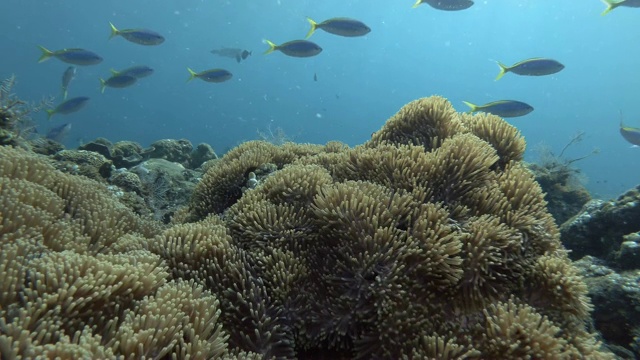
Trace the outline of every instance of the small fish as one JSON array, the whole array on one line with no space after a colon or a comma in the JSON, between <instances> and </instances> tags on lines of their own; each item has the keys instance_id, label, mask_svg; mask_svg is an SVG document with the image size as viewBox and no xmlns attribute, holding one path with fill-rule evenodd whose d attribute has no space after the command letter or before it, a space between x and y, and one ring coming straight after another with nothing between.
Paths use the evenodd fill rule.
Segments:
<instances>
[{"instance_id":1,"label":"small fish","mask_svg":"<svg viewBox=\"0 0 640 360\"><path fill-rule=\"evenodd\" d=\"M363 36L369 33L371 30L368 26L358 20L342 17L329 19L319 23L308 17L306 18L310 24L311 28L304 39L307 39L312 36L316 29L321 29L332 34L347 37L354 37Z\"/></svg>"},{"instance_id":2,"label":"small fish","mask_svg":"<svg viewBox=\"0 0 640 360\"><path fill-rule=\"evenodd\" d=\"M153 69L147 66L141 65L143 66L135 66L122 70L118 71L111 69L111 73L115 76L122 75L130 76L134 77L138 79L146 77L151 75L154 71Z\"/></svg>"},{"instance_id":3,"label":"small fish","mask_svg":"<svg viewBox=\"0 0 640 360\"><path fill-rule=\"evenodd\" d=\"M88 97L77 97L69 99L63 102L53 109L46 110L49 119L55 114L68 114L76 112L81 109L86 105L90 98Z\"/></svg>"},{"instance_id":4,"label":"small fish","mask_svg":"<svg viewBox=\"0 0 640 360\"><path fill-rule=\"evenodd\" d=\"M70 123L66 123L59 126L53 128L48 131L45 137L56 142L61 143L64 139L64 138L69 132L71 128L71 124Z\"/></svg>"},{"instance_id":5,"label":"small fish","mask_svg":"<svg viewBox=\"0 0 640 360\"><path fill-rule=\"evenodd\" d=\"M165 38L161 35L156 32L146 29L130 29L118 30L110 21L111 30L111 34L109 38L110 39L116 36L121 36L127 40L134 43L142 45L158 45L164 42Z\"/></svg>"},{"instance_id":6,"label":"small fish","mask_svg":"<svg viewBox=\"0 0 640 360\"><path fill-rule=\"evenodd\" d=\"M317 82L318 78L317 79L317 75L315 72L314 75L313 80Z\"/></svg>"},{"instance_id":7,"label":"small fish","mask_svg":"<svg viewBox=\"0 0 640 360\"><path fill-rule=\"evenodd\" d=\"M65 71L63 74L62 79L62 83L63 99L66 99L68 94L68 87L70 83L74 78L76 74L76 67L72 66L69 66Z\"/></svg>"},{"instance_id":8,"label":"small fish","mask_svg":"<svg viewBox=\"0 0 640 360\"><path fill-rule=\"evenodd\" d=\"M51 51L47 49L42 46L38 46L42 52L42 54L38 61L39 62L43 62L47 60L52 57L54 57L64 62L76 65L92 65L97 64L103 61L103 58L96 54L90 51L83 49L78 48L64 49L55 51Z\"/></svg>"},{"instance_id":9,"label":"small fish","mask_svg":"<svg viewBox=\"0 0 640 360\"><path fill-rule=\"evenodd\" d=\"M474 2L470 0L417 0L413 7L415 8L424 3L425 3L436 9L446 11L458 11L467 9L474 5Z\"/></svg>"},{"instance_id":10,"label":"small fish","mask_svg":"<svg viewBox=\"0 0 640 360\"><path fill-rule=\"evenodd\" d=\"M274 51L278 50L286 55L294 57L311 57L319 54L322 50L322 48L316 44L310 41L304 40L296 40L290 41L280 45L277 45L272 42L268 40L264 41L271 47L263 54L268 54Z\"/></svg>"},{"instance_id":11,"label":"small fish","mask_svg":"<svg viewBox=\"0 0 640 360\"><path fill-rule=\"evenodd\" d=\"M101 93L104 93L106 87L119 88L124 88L132 85L137 82L137 78L133 76L127 75L114 75L109 78L105 80L101 78L100 80L101 86Z\"/></svg>"},{"instance_id":12,"label":"small fish","mask_svg":"<svg viewBox=\"0 0 640 360\"><path fill-rule=\"evenodd\" d=\"M508 72L511 72L519 75L532 76L540 76L554 74L564 69L564 65L557 61L552 59L540 58L533 58L521 61L511 66L507 66L497 61L500 71L495 80L498 80Z\"/></svg>"},{"instance_id":13,"label":"small fish","mask_svg":"<svg viewBox=\"0 0 640 360\"><path fill-rule=\"evenodd\" d=\"M221 49L215 49L211 50L212 54L234 59L239 63L243 60L245 60L253 53L247 50L236 48L219 48Z\"/></svg>"},{"instance_id":14,"label":"small fish","mask_svg":"<svg viewBox=\"0 0 640 360\"><path fill-rule=\"evenodd\" d=\"M640 0L624 0L620 1L606 0L602 0L604 4L608 7L600 14L604 16L614 9L621 6L624 7L640 8Z\"/></svg>"},{"instance_id":15,"label":"small fish","mask_svg":"<svg viewBox=\"0 0 640 360\"><path fill-rule=\"evenodd\" d=\"M511 100L501 100L479 106L465 101L462 101L471 108L469 112L473 112L480 111L490 113L505 118L524 116L535 109L531 106L523 102Z\"/></svg>"},{"instance_id":16,"label":"small fish","mask_svg":"<svg viewBox=\"0 0 640 360\"><path fill-rule=\"evenodd\" d=\"M624 125L622 112L620 112L620 130L619 128L620 133L624 139L635 146L640 146L640 128L629 127Z\"/></svg>"},{"instance_id":17,"label":"small fish","mask_svg":"<svg viewBox=\"0 0 640 360\"><path fill-rule=\"evenodd\" d=\"M232 73L226 70L222 69L213 69L207 70L197 73L191 69L187 68L190 74L190 78L186 81L188 82L196 78L200 79L207 82L218 83L224 82L232 78Z\"/></svg>"}]
</instances>

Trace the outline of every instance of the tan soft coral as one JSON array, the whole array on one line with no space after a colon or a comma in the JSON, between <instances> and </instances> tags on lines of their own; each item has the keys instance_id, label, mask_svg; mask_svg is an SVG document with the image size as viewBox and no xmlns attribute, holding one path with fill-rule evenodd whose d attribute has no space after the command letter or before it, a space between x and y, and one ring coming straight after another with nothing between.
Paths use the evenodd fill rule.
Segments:
<instances>
[{"instance_id":1,"label":"tan soft coral","mask_svg":"<svg viewBox=\"0 0 640 360\"><path fill-rule=\"evenodd\" d=\"M496 116L457 114L446 100L436 97L410 102L365 144L351 149L339 147L299 157L293 164L268 176L263 184L247 192L225 211L224 219L231 228L232 243L244 249L249 266L264 283L266 294L279 300L271 305L285 312L291 321L284 323L295 336L287 341L300 356L331 350L347 357L418 357L436 354L452 357L457 354L480 358L493 356L510 339L496 330L494 336L508 338L478 340L475 331L489 321L497 327L516 326L523 331L531 331L531 342L543 341L543 349L526 345L514 350L514 356L554 355L560 357L584 349L585 354L598 354L592 337L566 318L583 320L589 315L580 280L571 274L569 262L553 267L539 263L540 257L562 258L557 230L546 210L542 192L521 162L525 142L517 130ZM553 294L543 306L531 288L551 289L551 284L563 284L567 296ZM298 277L278 277L284 270L299 271ZM524 320L513 326L506 317ZM296 294L290 291L292 284L298 285ZM571 277L562 283L563 273ZM573 332L576 336L565 336L563 332Z\"/></svg>"},{"instance_id":2,"label":"tan soft coral","mask_svg":"<svg viewBox=\"0 0 640 360\"><path fill-rule=\"evenodd\" d=\"M496 116L459 114L440 96L409 103L366 143L353 149L333 142L323 146L250 142L234 149L206 172L181 223L161 232L117 206L102 192L87 194L87 183L53 172L46 164L14 150L0 150L13 160L0 166L2 204L22 203L1 213L12 225L4 228L0 268L13 278L1 286L2 314L0 348L1 355L91 354L95 357L168 355L178 358L205 356L283 358L331 357L336 358L581 358L608 358L584 327L590 308L582 281L566 257L539 187L521 162L525 142L517 130ZM102 290L88 294L68 291L77 283ZM43 278L45 268L76 275ZM66 305L51 314L47 298ZM82 317L90 306L98 310L95 320ZM51 198L45 202L34 202L33 196ZM30 305L18 303L27 296Z\"/></svg>"}]
</instances>

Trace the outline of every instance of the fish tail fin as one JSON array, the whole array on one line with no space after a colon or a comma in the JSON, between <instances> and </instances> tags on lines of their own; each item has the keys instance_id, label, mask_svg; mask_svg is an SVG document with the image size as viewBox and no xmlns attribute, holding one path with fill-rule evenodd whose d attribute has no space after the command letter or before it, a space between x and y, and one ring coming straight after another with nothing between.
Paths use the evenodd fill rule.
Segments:
<instances>
[{"instance_id":1,"label":"fish tail fin","mask_svg":"<svg viewBox=\"0 0 640 360\"><path fill-rule=\"evenodd\" d=\"M55 54L51 51L42 46L38 46L39 48L42 52L42 54L38 61L39 63L47 60Z\"/></svg>"},{"instance_id":2,"label":"fish tail fin","mask_svg":"<svg viewBox=\"0 0 640 360\"><path fill-rule=\"evenodd\" d=\"M312 36L312 35L315 31L317 29L317 25L318 25L314 20L309 17L307 17L307 21L309 22L311 27L307 34L306 33L305 39L307 39Z\"/></svg>"},{"instance_id":3,"label":"fish tail fin","mask_svg":"<svg viewBox=\"0 0 640 360\"><path fill-rule=\"evenodd\" d=\"M110 71L113 76L117 76L119 73L118 71L114 69L110 69Z\"/></svg>"},{"instance_id":4,"label":"fish tail fin","mask_svg":"<svg viewBox=\"0 0 640 360\"><path fill-rule=\"evenodd\" d=\"M106 81L104 79L100 78L99 80L101 85L101 93L104 93L106 86Z\"/></svg>"},{"instance_id":5,"label":"fish tail fin","mask_svg":"<svg viewBox=\"0 0 640 360\"><path fill-rule=\"evenodd\" d=\"M422 0L417 0L413 6L412 7L412 8L416 8L420 5L422 4Z\"/></svg>"},{"instance_id":6,"label":"fish tail fin","mask_svg":"<svg viewBox=\"0 0 640 360\"><path fill-rule=\"evenodd\" d=\"M46 110L47 116L47 120L50 120L53 115L55 114L55 110L53 109L48 109Z\"/></svg>"},{"instance_id":7,"label":"fish tail fin","mask_svg":"<svg viewBox=\"0 0 640 360\"><path fill-rule=\"evenodd\" d=\"M478 106L472 103L465 101L463 101L464 104L470 107L469 113L470 113L474 112L478 110Z\"/></svg>"},{"instance_id":8,"label":"fish tail fin","mask_svg":"<svg viewBox=\"0 0 640 360\"><path fill-rule=\"evenodd\" d=\"M67 99L68 93L67 89L63 89L63 100L66 100Z\"/></svg>"},{"instance_id":9,"label":"fish tail fin","mask_svg":"<svg viewBox=\"0 0 640 360\"><path fill-rule=\"evenodd\" d=\"M603 3L607 6L606 9L600 14L603 16L607 14L614 9L619 6L617 2L610 0L602 0Z\"/></svg>"},{"instance_id":10,"label":"fish tail fin","mask_svg":"<svg viewBox=\"0 0 640 360\"><path fill-rule=\"evenodd\" d=\"M109 22L111 29L111 35L110 33L109 39L110 39L120 34L119 30L117 29L113 23Z\"/></svg>"},{"instance_id":11,"label":"fish tail fin","mask_svg":"<svg viewBox=\"0 0 640 360\"><path fill-rule=\"evenodd\" d=\"M263 53L266 55L271 53L277 49L277 45L274 43L270 41L265 39L264 42L270 46L270 48Z\"/></svg>"},{"instance_id":12,"label":"fish tail fin","mask_svg":"<svg viewBox=\"0 0 640 360\"><path fill-rule=\"evenodd\" d=\"M189 70L190 76L187 80L187 82L189 82L196 78L197 77L197 73L190 68L187 68L188 72Z\"/></svg>"},{"instance_id":13,"label":"fish tail fin","mask_svg":"<svg viewBox=\"0 0 640 360\"><path fill-rule=\"evenodd\" d=\"M508 66L505 65L497 61L497 65L500 67L500 71L498 75L496 77L494 81L496 81L502 78L509 70Z\"/></svg>"}]
</instances>

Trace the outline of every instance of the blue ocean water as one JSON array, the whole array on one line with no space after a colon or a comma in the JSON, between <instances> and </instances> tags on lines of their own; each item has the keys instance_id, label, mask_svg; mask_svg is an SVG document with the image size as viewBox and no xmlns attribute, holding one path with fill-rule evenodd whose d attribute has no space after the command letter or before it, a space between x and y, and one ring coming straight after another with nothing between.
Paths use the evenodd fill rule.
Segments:
<instances>
[{"instance_id":1,"label":"blue ocean water","mask_svg":"<svg viewBox=\"0 0 640 360\"><path fill-rule=\"evenodd\" d=\"M41 130L68 122L73 124L65 145L73 147L97 137L105 137L112 141L133 140L145 145L162 138L187 138L193 143L208 142L220 153L244 141L258 138L258 133L281 128L295 142L323 143L336 139L354 146L363 142L406 102L435 94L447 97L460 112L468 110L462 100L480 104L502 99L524 100L536 109L527 116L507 119L524 133L528 144L527 160L535 160L541 143L557 154L578 132L584 132L584 139L565 153L567 159L583 156L598 148L600 153L574 164L586 175L587 187L598 197L613 197L640 182L640 148L632 148L619 134L620 110L624 114L626 125L640 127L640 113L637 106L640 92L640 33L635 30L640 10L621 7L602 17L605 6L597 0L548 1L532 0L479 0L469 9L456 12L438 11L425 4L413 9L413 0L322 0L198 1L194 0L80 1L4 0L0 2L0 78L16 75L18 83L14 91L23 99L34 101L53 94L60 101L61 76L68 65L54 58L40 64L38 44L52 50L79 47L96 52L105 59L99 65L80 67L68 95L92 97L88 106L75 114L54 116L48 123L44 112L34 115ZM366 37L342 38L319 30L310 38L324 49L317 57L293 58L277 52L264 56L266 38L278 44L304 37L309 28L306 15L319 22L328 18L341 16L359 19L373 29ZM549 76L529 77L508 74L498 81L493 81L499 70L496 59L508 65L532 57L551 57L565 64L565 70ZM109 77L109 69L121 69L135 65L149 65L156 72L130 88L100 90L99 78ZM149 28L163 35L167 40L159 46L140 46L119 37L108 40L111 21L119 28ZM197 71L221 67L233 73L231 81L218 84L195 80L187 84L187 66ZM243 62L211 55L210 49L233 46L254 52Z\"/></svg>"}]
</instances>

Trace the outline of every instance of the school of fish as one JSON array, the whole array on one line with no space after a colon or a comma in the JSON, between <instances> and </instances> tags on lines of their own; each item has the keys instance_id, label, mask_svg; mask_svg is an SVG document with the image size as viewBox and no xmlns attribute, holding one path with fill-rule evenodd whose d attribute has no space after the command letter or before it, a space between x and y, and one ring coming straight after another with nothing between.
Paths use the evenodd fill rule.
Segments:
<instances>
[{"instance_id":1,"label":"school of fish","mask_svg":"<svg viewBox=\"0 0 640 360\"><path fill-rule=\"evenodd\" d=\"M287 56L302 58L317 56L323 51L322 47L308 39L319 29L331 34L344 37L361 37L371 32L371 28L361 21L345 17L337 17L318 22L307 16L310 27L304 39L296 39L277 44L269 40L262 41L269 46L264 55L278 51ZM494 81L499 80L508 73L523 76L544 76L560 72L565 66L557 60L539 57L522 60L510 66L497 62L500 70ZM525 116L533 111L534 107L524 102L516 100L497 100L480 106L467 101L462 102L470 108L469 112L484 112L507 118ZM39 63L53 58L72 65L83 66L95 65L104 61L101 56L89 50L77 48L68 48L52 51L39 45L42 54ZM142 65L120 70L111 70L111 75L105 79L99 78L101 93L107 88L124 88L134 85L140 79L151 75L155 71L147 66ZM70 84L75 77L78 68L70 66L63 72L62 83L63 101L54 108L46 111L49 119L56 114L64 115L79 111L86 106L90 98L82 96L67 99ZM120 37L132 43L145 46L158 46L166 40L161 34L152 30L139 28L118 29L113 23L109 23L111 30L109 38ZM189 75L187 82L196 79L211 83L221 83L229 80L234 76L230 71L220 68L195 71L187 67ZM425 4L442 11L460 11L468 9L474 5L473 0L417 0L413 6L415 8ZM211 50L212 55L234 59L239 63L247 59L253 53L249 50L236 48L222 48ZM601 14L605 15L619 7L627 7L640 8L640 0L601 0L607 7ZM640 146L640 129L626 126L620 121L620 132L623 138L635 146ZM312 78L317 82L317 73Z\"/></svg>"}]
</instances>

